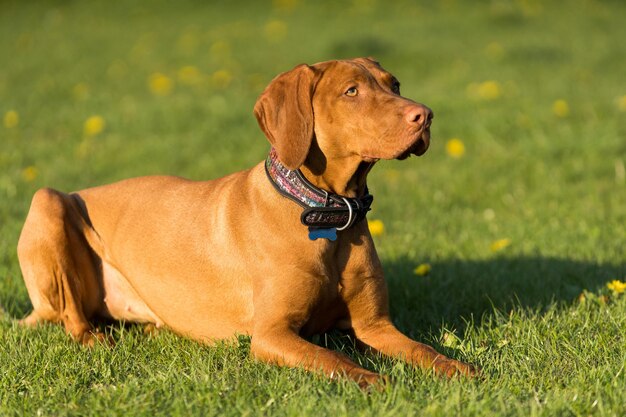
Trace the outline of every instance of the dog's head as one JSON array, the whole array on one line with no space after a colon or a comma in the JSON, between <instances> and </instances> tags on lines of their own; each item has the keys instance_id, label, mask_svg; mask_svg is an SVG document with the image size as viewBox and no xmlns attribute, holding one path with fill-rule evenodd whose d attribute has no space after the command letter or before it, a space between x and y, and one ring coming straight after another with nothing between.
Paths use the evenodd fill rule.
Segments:
<instances>
[{"instance_id":1,"label":"dog's head","mask_svg":"<svg viewBox=\"0 0 626 417\"><path fill-rule=\"evenodd\" d=\"M314 138L323 154L334 159L357 157L366 162L372 162L382 159L404 159L411 154L421 155L428 149L430 138L430 127L433 115L429 108L401 96L398 80L369 57L351 60L329 61L311 65L301 65L276 77L261 94L254 108L254 112L261 128L275 149L281 162L290 169L297 169L304 163Z\"/></svg>"}]
</instances>

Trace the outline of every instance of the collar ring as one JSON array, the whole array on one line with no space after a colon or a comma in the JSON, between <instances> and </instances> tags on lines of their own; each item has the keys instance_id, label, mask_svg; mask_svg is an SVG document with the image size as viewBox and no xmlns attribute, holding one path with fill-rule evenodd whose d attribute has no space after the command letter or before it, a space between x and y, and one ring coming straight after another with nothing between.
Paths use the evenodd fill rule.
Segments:
<instances>
[{"instance_id":1,"label":"collar ring","mask_svg":"<svg viewBox=\"0 0 626 417\"><path fill-rule=\"evenodd\" d=\"M349 201L344 197L342 197L347 206L349 211L349 215L348 220L345 225L339 228L336 228L337 231L340 231L344 230L348 228L352 225L353 219L353 209Z\"/></svg>"}]
</instances>

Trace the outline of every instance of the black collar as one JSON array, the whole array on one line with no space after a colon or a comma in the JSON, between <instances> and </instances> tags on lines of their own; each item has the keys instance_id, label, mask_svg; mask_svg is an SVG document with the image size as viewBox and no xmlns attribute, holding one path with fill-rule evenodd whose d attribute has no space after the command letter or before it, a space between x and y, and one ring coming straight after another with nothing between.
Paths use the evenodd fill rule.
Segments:
<instances>
[{"instance_id":1,"label":"black collar","mask_svg":"<svg viewBox=\"0 0 626 417\"><path fill-rule=\"evenodd\" d=\"M279 193L295 202L304 208L301 218L301 222L310 229L329 229L333 228L339 231L347 229L364 219L373 201L373 196L369 194L366 187L364 196L356 198L350 198L328 192L315 186L308 181L299 170L288 170L278 159L275 149L272 148L266 160L265 168L268 178Z\"/></svg>"}]
</instances>

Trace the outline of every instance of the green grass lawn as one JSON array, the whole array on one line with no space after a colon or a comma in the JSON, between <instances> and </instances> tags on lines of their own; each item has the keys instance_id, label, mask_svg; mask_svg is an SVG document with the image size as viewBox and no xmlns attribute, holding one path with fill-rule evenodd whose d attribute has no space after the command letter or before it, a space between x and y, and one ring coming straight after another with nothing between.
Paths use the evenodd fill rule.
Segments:
<instances>
[{"instance_id":1,"label":"green grass lawn","mask_svg":"<svg viewBox=\"0 0 626 417\"><path fill-rule=\"evenodd\" d=\"M551 2L537 0L445 1L428 2L357 0L351 2L279 0L272 2L204 2L0 1L0 304L4 311L0 320L0 415L104 415L479 416L626 416L626 294L611 292L606 283L626 279L626 3L618 1L582 0ZM429 105L435 112L432 147L424 157L382 162L371 172L369 186L376 199L369 217L383 222L385 230L375 240L388 277L394 321L403 331L455 358L478 364L483 370L482 380L445 380L389 359L361 356L341 333L321 336L314 341L345 350L367 368L391 375L394 382L381 391L365 393L347 381L333 383L296 369L280 369L249 359L249 339L241 338L239 344L207 347L165 332L150 337L138 326L109 325L117 346L86 349L70 342L59 325L31 330L19 328L13 320L28 313L30 305L16 257L16 242L34 190L45 186L70 191L134 176L168 173L198 179L216 178L262 161L269 148L251 113L256 98L273 76L300 63L372 55L401 80L403 95ZM413 273L424 262L432 267L427 277Z\"/></svg>"}]
</instances>

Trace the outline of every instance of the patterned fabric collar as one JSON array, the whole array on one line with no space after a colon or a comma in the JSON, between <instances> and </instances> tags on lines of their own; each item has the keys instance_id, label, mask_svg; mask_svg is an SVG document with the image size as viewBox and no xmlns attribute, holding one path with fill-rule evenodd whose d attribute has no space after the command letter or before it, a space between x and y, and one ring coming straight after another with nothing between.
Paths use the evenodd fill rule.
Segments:
<instances>
[{"instance_id":1,"label":"patterned fabric collar","mask_svg":"<svg viewBox=\"0 0 626 417\"><path fill-rule=\"evenodd\" d=\"M269 179L279 193L297 203L305 209L301 216L301 221L305 226L309 226L309 230L314 229L335 229L339 231L347 229L365 218L374 198L366 191L364 196L357 198L350 198L327 192L315 186L308 181L299 170L288 170L278 159L275 149L272 148L266 160L265 169Z\"/></svg>"}]
</instances>

